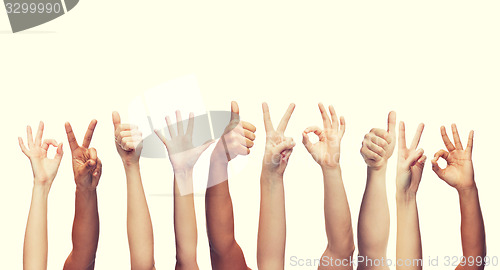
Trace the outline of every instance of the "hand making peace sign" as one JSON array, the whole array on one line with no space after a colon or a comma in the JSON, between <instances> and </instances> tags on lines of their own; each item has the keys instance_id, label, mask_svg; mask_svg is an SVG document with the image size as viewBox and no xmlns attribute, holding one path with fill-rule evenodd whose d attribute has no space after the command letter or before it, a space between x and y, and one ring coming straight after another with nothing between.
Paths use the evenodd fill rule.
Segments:
<instances>
[{"instance_id":1,"label":"hand making peace sign","mask_svg":"<svg viewBox=\"0 0 500 270\"><path fill-rule=\"evenodd\" d=\"M82 188L90 190L95 190L98 184L102 171L102 164L97 155L96 149L92 148L89 148L94 130L97 124L97 120L93 119L90 123L81 146L79 146L76 139L69 121L65 123L65 127L72 154L72 160L75 182L78 188Z\"/></svg>"},{"instance_id":2,"label":"hand making peace sign","mask_svg":"<svg viewBox=\"0 0 500 270\"><path fill-rule=\"evenodd\" d=\"M266 135L266 144L263 165L263 170L265 170L278 173L279 175L283 175L287 165L290 156L293 150L295 143L291 137L285 137L284 132L295 107L295 104L291 103L281 120L276 131L274 128L270 116L268 104L264 102L262 106Z\"/></svg>"}]
</instances>

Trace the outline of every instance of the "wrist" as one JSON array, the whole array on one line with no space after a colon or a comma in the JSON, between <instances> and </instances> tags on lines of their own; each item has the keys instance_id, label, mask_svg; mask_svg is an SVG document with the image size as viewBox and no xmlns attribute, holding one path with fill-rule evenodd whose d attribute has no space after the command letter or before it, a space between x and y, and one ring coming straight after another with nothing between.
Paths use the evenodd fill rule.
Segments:
<instances>
[{"instance_id":1,"label":"wrist","mask_svg":"<svg viewBox=\"0 0 500 270\"><path fill-rule=\"evenodd\" d=\"M79 193L94 193L96 192L96 188L94 188L87 186L77 184L76 187L76 192Z\"/></svg>"},{"instance_id":2,"label":"wrist","mask_svg":"<svg viewBox=\"0 0 500 270\"><path fill-rule=\"evenodd\" d=\"M475 184L473 186L457 188L456 189L460 197L467 197L472 195L476 195L478 194L478 190Z\"/></svg>"},{"instance_id":3,"label":"wrist","mask_svg":"<svg viewBox=\"0 0 500 270\"><path fill-rule=\"evenodd\" d=\"M210 160L210 165L213 166L218 166L227 167L229 162L226 156L224 155L219 155L214 152L215 153L212 153Z\"/></svg>"},{"instance_id":4,"label":"wrist","mask_svg":"<svg viewBox=\"0 0 500 270\"><path fill-rule=\"evenodd\" d=\"M267 170L263 168L261 174L261 184L270 184L283 183L283 174L281 174L275 171L271 170Z\"/></svg>"},{"instance_id":5,"label":"wrist","mask_svg":"<svg viewBox=\"0 0 500 270\"><path fill-rule=\"evenodd\" d=\"M416 202L416 192L406 190L398 190L396 193L396 201L398 205L404 204L405 205L409 204L410 203Z\"/></svg>"},{"instance_id":6,"label":"wrist","mask_svg":"<svg viewBox=\"0 0 500 270\"><path fill-rule=\"evenodd\" d=\"M140 170L140 166L138 161L136 162L126 162L124 161L123 163L125 170L126 173L133 171L135 171Z\"/></svg>"},{"instance_id":7,"label":"wrist","mask_svg":"<svg viewBox=\"0 0 500 270\"><path fill-rule=\"evenodd\" d=\"M125 168L129 167L138 166L139 166L139 159L135 160L132 160L122 159L122 162Z\"/></svg>"},{"instance_id":8,"label":"wrist","mask_svg":"<svg viewBox=\"0 0 500 270\"><path fill-rule=\"evenodd\" d=\"M34 186L33 187L33 194L35 194L35 193L44 195L46 197L48 196L50 189L50 185L44 184L40 184L35 182Z\"/></svg>"}]
</instances>

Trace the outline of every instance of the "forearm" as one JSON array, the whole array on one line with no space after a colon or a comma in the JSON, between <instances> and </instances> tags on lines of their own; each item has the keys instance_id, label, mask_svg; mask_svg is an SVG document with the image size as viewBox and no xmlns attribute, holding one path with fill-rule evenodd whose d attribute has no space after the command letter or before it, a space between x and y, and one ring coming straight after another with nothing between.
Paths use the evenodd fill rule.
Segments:
<instances>
[{"instance_id":1,"label":"forearm","mask_svg":"<svg viewBox=\"0 0 500 270\"><path fill-rule=\"evenodd\" d=\"M378 170L368 168L367 180L366 187L361 206L358 225L358 238L360 255L364 256L380 258L385 256L387 247L389 234L390 220L386 188L386 169L385 167Z\"/></svg>"},{"instance_id":2,"label":"forearm","mask_svg":"<svg viewBox=\"0 0 500 270\"><path fill-rule=\"evenodd\" d=\"M470 189L459 191L459 195L461 215L461 233L463 256L467 259L471 257L477 258L486 256L486 246L484 222L483 219L480 205L478 191L476 187ZM479 267L476 263L475 268L466 267L463 269L483 269L484 265Z\"/></svg>"},{"instance_id":3,"label":"forearm","mask_svg":"<svg viewBox=\"0 0 500 270\"><path fill-rule=\"evenodd\" d=\"M131 269L152 269L154 266L154 245L152 224L148 207L142 183L139 164L133 164L135 165L125 166L125 169L127 181L127 232L129 244L131 264Z\"/></svg>"},{"instance_id":4,"label":"forearm","mask_svg":"<svg viewBox=\"0 0 500 270\"><path fill-rule=\"evenodd\" d=\"M33 188L31 204L27 222L24 242L23 259L23 269L27 270L32 269L47 269L48 242L47 237L47 201L49 190L49 188L35 184Z\"/></svg>"},{"instance_id":5,"label":"forearm","mask_svg":"<svg viewBox=\"0 0 500 270\"><path fill-rule=\"evenodd\" d=\"M286 225L285 204L283 176L263 171L261 177L261 194L260 213L258 233L257 261L259 269L284 269L284 263L286 236Z\"/></svg>"},{"instance_id":6,"label":"forearm","mask_svg":"<svg viewBox=\"0 0 500 270\"><path fill-rule=\"evenodd\" d=\"M396 254L397 260L406 261L411 261L411 265L401 264L403 265L397 265L397 270L405 270L422 269L422 248L417 205L416 200L416 194L405 194L402 192L396 195L397 209L397 245Z\"/></svg>"},{"instance_id":7,"label":"forearm","mask_svg":"<svg viewBox=\"0 0 500 270\"><path fill-rule=\"evenodd\" d=\"M232 202L229 191L229 188L227 178L227 163L222 163L211 161L209 172L209 183L213 183L216 180L221 183L207 188L205 200L206 208L207 233L209 240L211 250L220 255L229 250L235 242L234 235L234 222ZM221 182L220 178L226 176L226 181Z\"/></svg>"},{"instance_id":8,"label":"forearm","mask_svg":"<svg viewBox=\"0 0 500 270\"><path fill-rule=\"evenodd\" d=\"M330 255L334 255L337 257L345 258L351 256L354 251L354 245L352 224L350 210L342 178L340 166L332 169L323 169L324 185L324 204L325 226L328 242L327 250Z\"/></svg>"},{"instance_id":9,"label":"forearm","mask_svg":"<svg viewBox=\"0 0 500 270\"><path fill-rule=\"evenodd\" d=\"M73 249L64 266L64 269L84 269L93 268L97 249L99 233L99 220L97 202L97 195L96 190L90 190L83 188L77 186L75 196L75 214L72 235Z\"/></svg>"},{"instance_id":10,"label":"forearm","mask_svg":"<svg viewBox=\"0 0 500 270\"><path fill-rule=\"evenodd\" d=\"M174 224L176 247L176 259L177 257L176 269L197 269L196 249L197 247L197 231L195 209L193 194L192 192L187 194L183 193L179 187L182 186L186 189L193 191L193 173L191 170L186 172L176 172L174 175Z\"/></svg>"}]
</instances>

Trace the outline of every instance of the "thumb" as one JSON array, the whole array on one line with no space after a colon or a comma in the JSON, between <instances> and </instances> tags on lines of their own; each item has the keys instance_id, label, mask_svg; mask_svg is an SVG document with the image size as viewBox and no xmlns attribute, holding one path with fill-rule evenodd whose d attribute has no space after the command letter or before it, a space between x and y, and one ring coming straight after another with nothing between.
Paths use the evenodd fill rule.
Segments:
<instances>
[{"instance_id":1,"label":"thumb","mask_svg":"<svg viewBox=\"0 0 500 270\"><path fill-rule=\"evenodd\" d=\"M114 127L116 130L117 125L121 124L121 120L120 116L118 112L114 111L112 114L112 118Z\"/></svg>"},{"instance_id":2,"label":"thumb","mask_svg":"<svg viewBox=\"0 0 500 270\"><path fill-rule=\"evenodd\" d=\"M232 101L231 104L231 120L239 120L239 107L236 101Z\"/></svg>"},{"instance_id":3,"label":"thumb","mask_svg":"<svg viewBox=\"0 0 500 270\"><path fill-rule=\"evenodd\" d=\"M88 160L87 160L83 166L82 170L81 168L82 173L88 173L93 170L96 165L96 162L94 160L90 159Z\"/></svg>"},{"instance_id":4,"label":"thumb","mask_svg":"<svg viewBox=\"0 0 500 270\"><path fill-rule=\"evenodd\" d=\"M303 138L302 143L303 143L305 147L308 152L311 152L311 149L313 145L309 139L309 137L307 133L303 132Z\"/></svg>"},{"instance_id":5,"label":"thumb","mask_svg":"<svg viewBox=\"0 0 500 270\"><path fill-rule=\"evenodd\" d=\"M391 111L388 116L388 127L387 131L392 135L396 134L395 133L396 117L396 113L395 111Z\"/></svg>"},{"instance_id":6,"label":"thumb","mask_svg":"<svg viewBox=\"0 0 500 270\"><path fill-rule=\"evenodd\" d=\"M286 150L291 150L295 146L295 142L291 138L287 138L276 146L276 150L275 150L277 154L279 154Z\"/></svg>"},{"instance_id":7,"label":"thumb","mask_svg":"<svg viewBox=\"0 0 500 270\"><path fill-rule=\"evenodd\" d=\"M441 169L438 163L438 158L440 157L436 157L431 160L432 165L432 169L440 179L444 179L444 169Z\"/></svg>"}]
</instances>

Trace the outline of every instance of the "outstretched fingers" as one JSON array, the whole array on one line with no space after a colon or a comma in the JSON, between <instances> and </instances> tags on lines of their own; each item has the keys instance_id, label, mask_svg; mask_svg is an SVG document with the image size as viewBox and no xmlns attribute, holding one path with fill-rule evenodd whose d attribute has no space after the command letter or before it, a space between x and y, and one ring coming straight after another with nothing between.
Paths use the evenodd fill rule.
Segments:
<instances>
[{"instance_id":1,"label":"outstretched fingers","mask_svg":"<svg viewBox=\"0 0 500 270\"><path fill-rule=\"evenodd\" d=\"M447 150L451 152L452 151L456 149L454 145L451 142L446 132L446 128L443 126L441 126L440 131L441 131L441 135L446 148L447 148Z\"/></svg>"}]
</instances>

